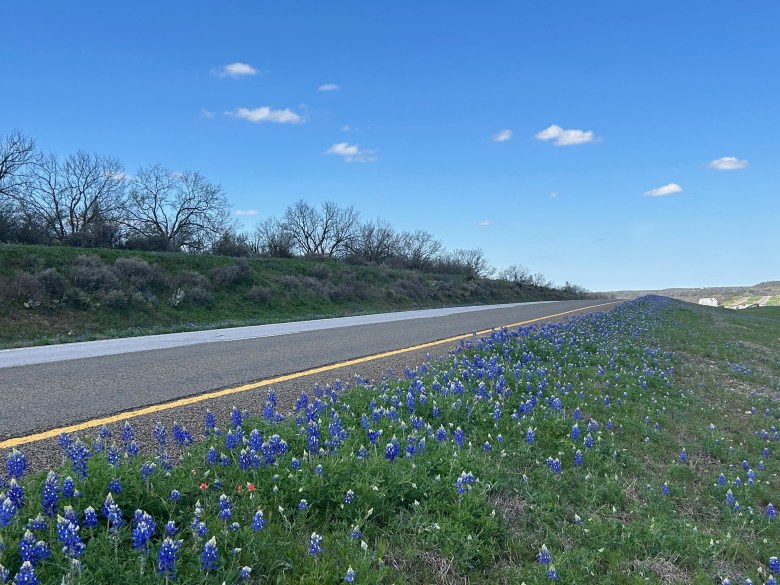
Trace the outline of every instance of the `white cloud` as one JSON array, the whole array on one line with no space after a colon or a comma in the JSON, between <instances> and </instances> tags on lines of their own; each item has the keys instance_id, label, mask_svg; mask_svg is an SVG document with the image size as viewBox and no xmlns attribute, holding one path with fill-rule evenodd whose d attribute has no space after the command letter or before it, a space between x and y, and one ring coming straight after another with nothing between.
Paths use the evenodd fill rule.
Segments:
<instances>
[{"instance_id":1,"label":"white cloud","mask_svg":"<svg viewBox=\"0 0 780 585\"><path fill-rule=\"evenodd\" d=\"M513 134L512 130L508 129L502 129L491 137L491 140L495 142L502 142L507 141L511 139Z\"/></svg>"},{"instance_id":2,"label":"white cloud","mask_svg":"<svg viewBox=\"0 0 780 585\"><path fill-rule=\"evenodd\" d=\"M653 197L660 196L664 196L682 192L683 188L678 184L672 182L657 188L648 191L644 193L645 196L649 196Z\"/></svg>"},{"instance_id":3,"label":"white cloud","mask_svg":"<svg viewBox=\"0 0 780 585\"><path fill-rule=\"evenodd\" d=\"M238 217L246 216L250 216L257 215L259 212L256 210L252 209L244 210L239 210L241 209L234 211L234 215Z\"/></svg>"},{"instance_id":4,"label":"white cloud","mask_svg":"<svg viewBox=\"0 0 780 585\"><path fill-rule=\"evenodd\" d=\"M318 86L318 91L323 91L323 92L340 90L340 88L337 84L333 83L329 83Z\"/></svg>"},{"instance_id":5,"label":"white cloud","mask_svg":"<svg viewBox=\"0 0 780 585\"><path fill-rule=\"evenodd\" d=\"M556 198L559 196L559 192L553 191L554 192L550 192L549 195L550 198Z\"/></svg>"},{"instance_id":6,"label":"white cloud","mask_svg":"<svg viewBox=\"0 0 780 585\"><path fill-rule=\"evenodd\" d=\"M215 117L215 112L204 109L203 108L200 112L200 116L209 119L211 119Z\"/></svg>"},{"instance_id":7,"label":"white cloud","mask_svg":"<svg viewBox=\"0 0 780 585\"><path fill-rule=\"evenodd\" d=\"M722 157L718 159L711 161L708 165L709 168L717 170L736 170L745 169L749 164L747 160L741 160L734 157Z\"/></svg>"},{"instance_id":8,"label":"white cloud","mask_svg":"<svg viewBox=\"0 0 780 585\"><path fill-rule=\"evenodd\" d=\"M371 162L377 160L377 157L375 156L376 150L360 149L358 145L353 145L346 142L343 142L334 144L327 149L323 154L330 155L338 155L343 157L346 162Z\"/></svg>"},{"instance_id":9,"label":"white cloud","mask_svg":"<svg viewBox=\"0 0 780 585\"><path fill-rule=\"evenodd\" d=\"M345 124L340 127L340 131L345 132L347 132L352 130L352 127L350 126Z\"/></svg>"},{"instance_id":10,"label":"white cloud","mask_svg":"<svg viewBox=\"0 0 780 585\"><path fill-rule=\"evenodd\" d=\"M478 222L479 227L480 226L487 226L492 225L493 222L490 220L482 220Z\"/></svg>"},{"instance_id":11,"label":"white cloud","mask_svg":"<svg viewBox=\"0 0 780 585\"><path fill-rule=\"evenodd\" d=\"M236 63L228 64L212 70L211 74L220 77L226 77L237 78L245 76L251 76L256 74L257 70L249 64L237 62Z\"/></svg>"},{"instance_id":12,"label":"white cloud","mask_svg":"<svg viewBox=\"0 0 780 585\"><path fill-rule=\"evenodd\" d=\"M593 131L585 131L577 129L573 129L567 130L555 124L554 124L535 134L535 138L542 141L547 141L554 140L555 146L564 146L584 144L595 141L595 136Z\"/></svg>"},{"instance_id":13,"label":"white cloud","mask_svg":"<svg viewBox=\"0 0 780 585\"><path fill-rule=\"evenodd\" d=\"M240 108L224 113L227 115L242 118L255 123L264 122L287 123L298 123L303 121L303 118L288 108L278 110L274 110L267 106L255 108L254 109Z\"/></svg>"}]
</instances>

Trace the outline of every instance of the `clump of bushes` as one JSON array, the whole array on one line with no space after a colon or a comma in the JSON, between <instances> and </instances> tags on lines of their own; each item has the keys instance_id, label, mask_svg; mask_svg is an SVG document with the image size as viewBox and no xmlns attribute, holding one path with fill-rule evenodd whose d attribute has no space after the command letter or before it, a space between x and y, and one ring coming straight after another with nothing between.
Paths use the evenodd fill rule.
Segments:
<instances>
[{"instance_id":1,"label":"clump of bushes","mask_svg":"<svg viewBox=\"0 0 780 585\"><path fill-rule=\"evenodd\" d=\"M263 304L267 303L271 300L272 296L271 290L267 287L260 285L255 285L248 290L246 294L246 298L250 301L254 303Z\"/></svg>"},{"instance_id":2,"label":"clump of bushes","mask_svg":"<svg viewBox=\"0 0 780 585\"><path fill-rule=\"evenodd\" d=\"M232 265L219 266L212 269L209 274L211 279L216 286L222 288L241 282L245 282L251 280L252 274L252 268L246 260L240 260Z\"/></svg>"}]
</instances>

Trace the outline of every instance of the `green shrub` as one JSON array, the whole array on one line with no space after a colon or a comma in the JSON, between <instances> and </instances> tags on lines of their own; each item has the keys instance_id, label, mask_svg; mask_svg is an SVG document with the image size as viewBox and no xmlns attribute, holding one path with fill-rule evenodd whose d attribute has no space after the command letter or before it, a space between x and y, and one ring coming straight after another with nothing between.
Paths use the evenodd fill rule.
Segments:
<instances>
[{"instance_id":1,"label":"green shrub","mask_svg":"<svg viewBox=\"0 0 780 585\"><path fill-rule=\"evenodd\" d=\"M220 288L229 286L236 283L250 280L252 275L252 269L248 262L243 259L231 265L219 266L212 269L209 274L214 284Z\"/></svg>"},{"instance_id":2,"label":"green shrub","mask_svg":"<svg viewBox=\"0 0 780 585\"><path fill-rule=\"evenodd\" d=\"M248 290L246 294L246 298L250 301L254 303L263 304L269 302L272 297L272 293L269 288L261 285L255 285Z\"/></svg>"}]
</instances>

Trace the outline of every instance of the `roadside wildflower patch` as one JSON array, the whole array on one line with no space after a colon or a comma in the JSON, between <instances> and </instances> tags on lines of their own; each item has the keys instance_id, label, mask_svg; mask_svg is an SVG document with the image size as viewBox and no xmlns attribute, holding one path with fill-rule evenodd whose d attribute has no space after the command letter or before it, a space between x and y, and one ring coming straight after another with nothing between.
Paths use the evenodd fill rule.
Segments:
<instances>
[{"instance_id":1,"label":"roadside wildflower patch","mask_svg":"<svg viewBox=\"0 0 780 585\"><path fill-rule=\"evenodd\" d=\"M273 390L254 412L235 410L222 422L207 410L201 429L157 424L152 437L137 437L129 421L119 432L101 428L94 438L60 436L63 468L29 477L23 452L8 452L0 489L0 581L56 583L423 582L470 580L477 582L634 582L663 582L671 574L681 582L765 582L779 571L780 527L774 506L780 501L778 414L771 372L759 371L739 354L740 378L760 385L755 395L729 393L685 365L672 350L721 347L705 328L701 311L661 298L648 296L605 313L575 318L561 324L497 331L464 342L447 357L407 371L404 379L345 388L339 383L302 392L292 413L279 413ZM155 458L141 458L138 440L155 446ZM720 360L724 374L733 375L735 361L725 354ZM184 453L174 461L168 448Z\"/></svg>"}]
</instances>

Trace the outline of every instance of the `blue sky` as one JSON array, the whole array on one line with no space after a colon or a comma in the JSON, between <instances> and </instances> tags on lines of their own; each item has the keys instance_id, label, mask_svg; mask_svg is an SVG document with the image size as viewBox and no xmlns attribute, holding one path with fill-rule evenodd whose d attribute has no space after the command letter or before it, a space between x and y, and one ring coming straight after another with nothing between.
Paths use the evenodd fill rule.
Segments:
<instances>
[{"instance_id":1,"label":"blue sky","mask_svg":"<svg viewBox=\"0 0 780 585\"><path fill-rule=\"evenodd\" d=\"M495 267L522 264L561 285L566 280L597 290L752 284L780 278L780 147L779 4L775 2L583 1L518 2L412 1L390 2L301 1L297 2L6 2L1 50L4 89L0 93L0 136L16 128L35 139L41 149L64 155L80 149L118 157L130 175L140 166L158 162L178 170L197 170L224 187L236 210L258 212L238 218L248 229L298 199L354 205L365 219L385 218L399 230L425 228L451 248L482 248Z\"/></svg>"}]
</instances>

